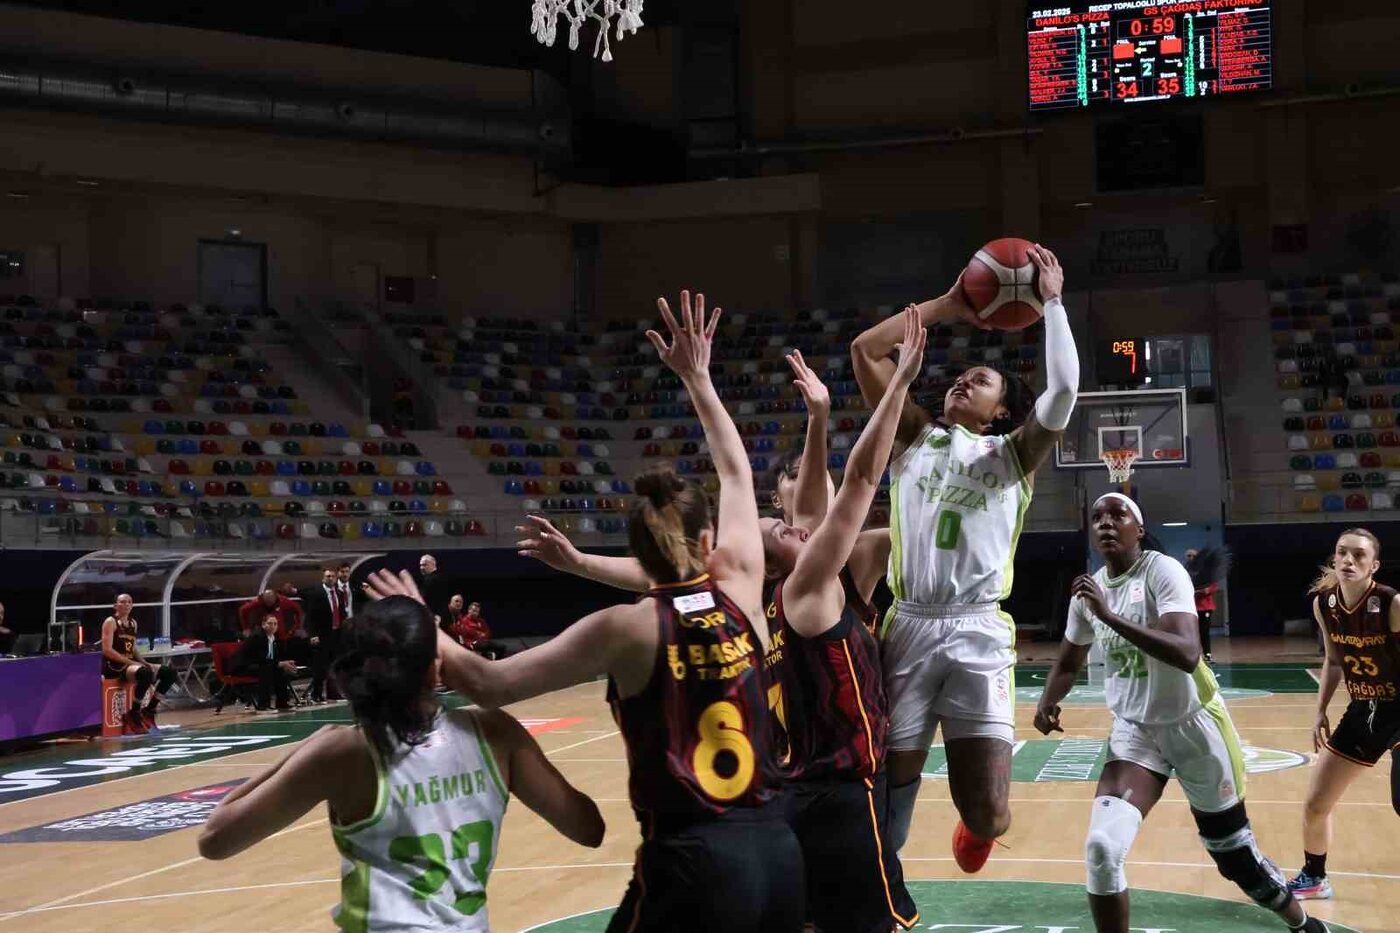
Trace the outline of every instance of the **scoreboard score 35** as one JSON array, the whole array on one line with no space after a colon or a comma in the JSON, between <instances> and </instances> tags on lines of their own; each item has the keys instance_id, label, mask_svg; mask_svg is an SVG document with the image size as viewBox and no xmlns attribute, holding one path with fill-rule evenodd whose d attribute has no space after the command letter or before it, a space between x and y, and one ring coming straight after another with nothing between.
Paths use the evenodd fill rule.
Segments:
<instances>
[{"instance_id":1,"label":"scoreboard score 35","mask_svg":"<svg viewBox=\"0 0 1400 933\"><path fill-rule=\"evenodd\" d=\"M1198 0L1170 3L1141 0L1117 0L1113 2L1080 2L1051 6L1033 2L1028 18L1029 108L1034 111L1136 103L1156 100L1207 97L1267 89L1272 86L1272 0Z\"/></svg>"}]
</instances>

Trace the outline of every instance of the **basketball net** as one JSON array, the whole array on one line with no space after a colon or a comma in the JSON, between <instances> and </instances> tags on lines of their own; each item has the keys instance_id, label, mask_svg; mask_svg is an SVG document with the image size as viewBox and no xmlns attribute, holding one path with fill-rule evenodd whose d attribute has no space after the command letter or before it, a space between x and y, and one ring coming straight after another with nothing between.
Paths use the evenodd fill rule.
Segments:
<instances>
[{"instance_id":1,"label":"basketball net","mask_svg":"<svg viewBox=\"0 0 1400 933\"><path fill-rule=\"evenodd\" d=\"M1100 457L1108 468L1110 482L1121 485L1128 483L1133 471L1133 466L1139 457L1139 452L1133 448L1104 450Z\"/></svg>"},{"instance_id":2,"label":"basketball net","mask_svg":"<svg viewBox=\"0 0 1400 933\"><path fill-rule=\"evenodd\" d=\"M643 25L641 17L644 0L533 0L531 33L544 45L552 48L557 36L558 19L561 15L569 21L569 46L571 50L578 50L581 28L588 19L596 20L598 24L593 56L605 62L612 62L608 33L611 20L617 17L616 38L620 42L628 33L634 33Z\"/></svg>"}]
</instances>

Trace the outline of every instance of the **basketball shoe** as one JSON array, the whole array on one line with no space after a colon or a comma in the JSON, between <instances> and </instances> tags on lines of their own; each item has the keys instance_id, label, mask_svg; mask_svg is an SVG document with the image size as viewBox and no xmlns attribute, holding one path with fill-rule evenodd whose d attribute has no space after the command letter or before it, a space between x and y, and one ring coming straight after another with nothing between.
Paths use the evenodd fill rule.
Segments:
<instances>
[{"instance_id":1,"label":"basketball shoe","mask_svg":"<svg viewBox=\"0 0 1400 933\"><path fill-rule=\"evenodd\" d=\"M956 863L967 874L977 873L983 868L995 844L994 840L981 838L970 832L960 819L955 828L953 839L953 851Z\"/></svg>"}]
</instances>

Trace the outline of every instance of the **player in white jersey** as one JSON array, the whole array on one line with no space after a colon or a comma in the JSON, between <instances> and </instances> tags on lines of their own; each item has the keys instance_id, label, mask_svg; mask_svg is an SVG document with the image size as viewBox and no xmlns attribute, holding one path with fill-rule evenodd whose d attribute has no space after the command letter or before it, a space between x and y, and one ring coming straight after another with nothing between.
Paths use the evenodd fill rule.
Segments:
<instances>
[{"instance_id":1,"label":"player in white jersey","mask_svg":"<svg viewBox=\"0 0 1400 933\"><path fill-rule=\"evenodd\" d=\"M1105 693L1113 718L1109 739L1109 759L1098 782L1085 849L1087 892L1098 933L1128 933L1129 899L1124 863L1143 820L1161 797L1170 775L1177 775L1207 851L1222 874L1258 904L1276 913L1292 929L1316 933L1328 927L1308 915L1289 891L1281 871L1258 850L1244 806L1245 772L1239 739L1211 671L1202 658L1191 579L1182 565L1168 555L1143 549L1144 522L1138 505L1122 493L1107 493L1093 504L1090 523L1095 547L1104 557L1105 567L1074 580L1066 633L1037 708L1034 725L1044 734L1060 731L1061 701L1068 695L1094 641L1100 641L1106 657Z\"/></svg>"},{"instance_id":2,"label":"player in white jersey","mask_svg":"<svg viewBox=\"0 0 1400 933\"><path fill-rule=\"evenodd\" d=\"M891 465L891 551L887 576L895 600L882 629L882 660L890 706L889 759L889 838L898 848L907 839L924 763L938 727L943 729L951 796L960 816L953 840L954 855L963 871L977 872L1010 822L1008 801L1014 729L1014 624L998 605L1011 591L1013 557L1031 495L1034 471L1045 461L1068 422L1076 397L1079 374L1077 353L1061 297L1064 273L1053 252L1038 246L1030 250L1044 304L1046 390L1035 400L1020 378L982 365L966 370L952 383L937 417L913 404L906 405ZM893 317L863 333L852 346L855 374L868 405L875 406L896 370L891 354L902 335L901 319ZM986 328L962 297L961 280L945 296L917 306L925 326L960 322Z\"/></svg>"},{"instance_id":3,"label":"player in white jersey","mask_svg":"<svg viewBox=\"0 0 1400 933\"><path fill-rule=\"evenodd\" d=\"M277 763L230 793L213 812L199 840L199 853L210 859L225 859L284 829L324 800L328 805L333 838L342 856L341 902L335 912L335 924L349 933L376 931L489 931L485 885L497 851L501 822L511 793L573 841L592 847L600 846L605 826L595 803L564 780L520 723L502 711L440 708L437 697L440 634L428 609L402 595L369 605L343 628L345 651L331 672L350 704L356 725L324 727Z\"/></svg>"}]
</instances>

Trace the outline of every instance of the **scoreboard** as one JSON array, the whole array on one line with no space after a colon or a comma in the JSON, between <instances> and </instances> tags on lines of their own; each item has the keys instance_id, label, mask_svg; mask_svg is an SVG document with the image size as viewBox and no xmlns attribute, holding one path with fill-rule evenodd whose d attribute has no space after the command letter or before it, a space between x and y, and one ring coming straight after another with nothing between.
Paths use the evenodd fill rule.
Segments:
<instances>
[{"instance_id":1,"label":"scoreboard","mask_svg":"<svg viewBox=\"0 0 1400 933\"><path fill-rule=\"evenodd\" d=\"M1144 338L1132 337L1119 337L1098 341L1096 348L1096 370L1097 380L1100 385L1142 385L1146 383L1149 374L1147 370L1147 342Z\"/></svg>"},{"instance_id":2,"label":"scoreboard","mask_svg":"<svg viewBox=\"0 0 1400 933\"><path fill-rule=\"evenodd\" d=\"M1199 98L1268 89L1272 84L1272 0L1198 0L1170 3L1141 0L1117 0L1113 2L1078 2L1054 6L1033 3L1028 20L1029 104L1031 111L1079 108L1181 98Z\"/></svg>"}]
</instances>

